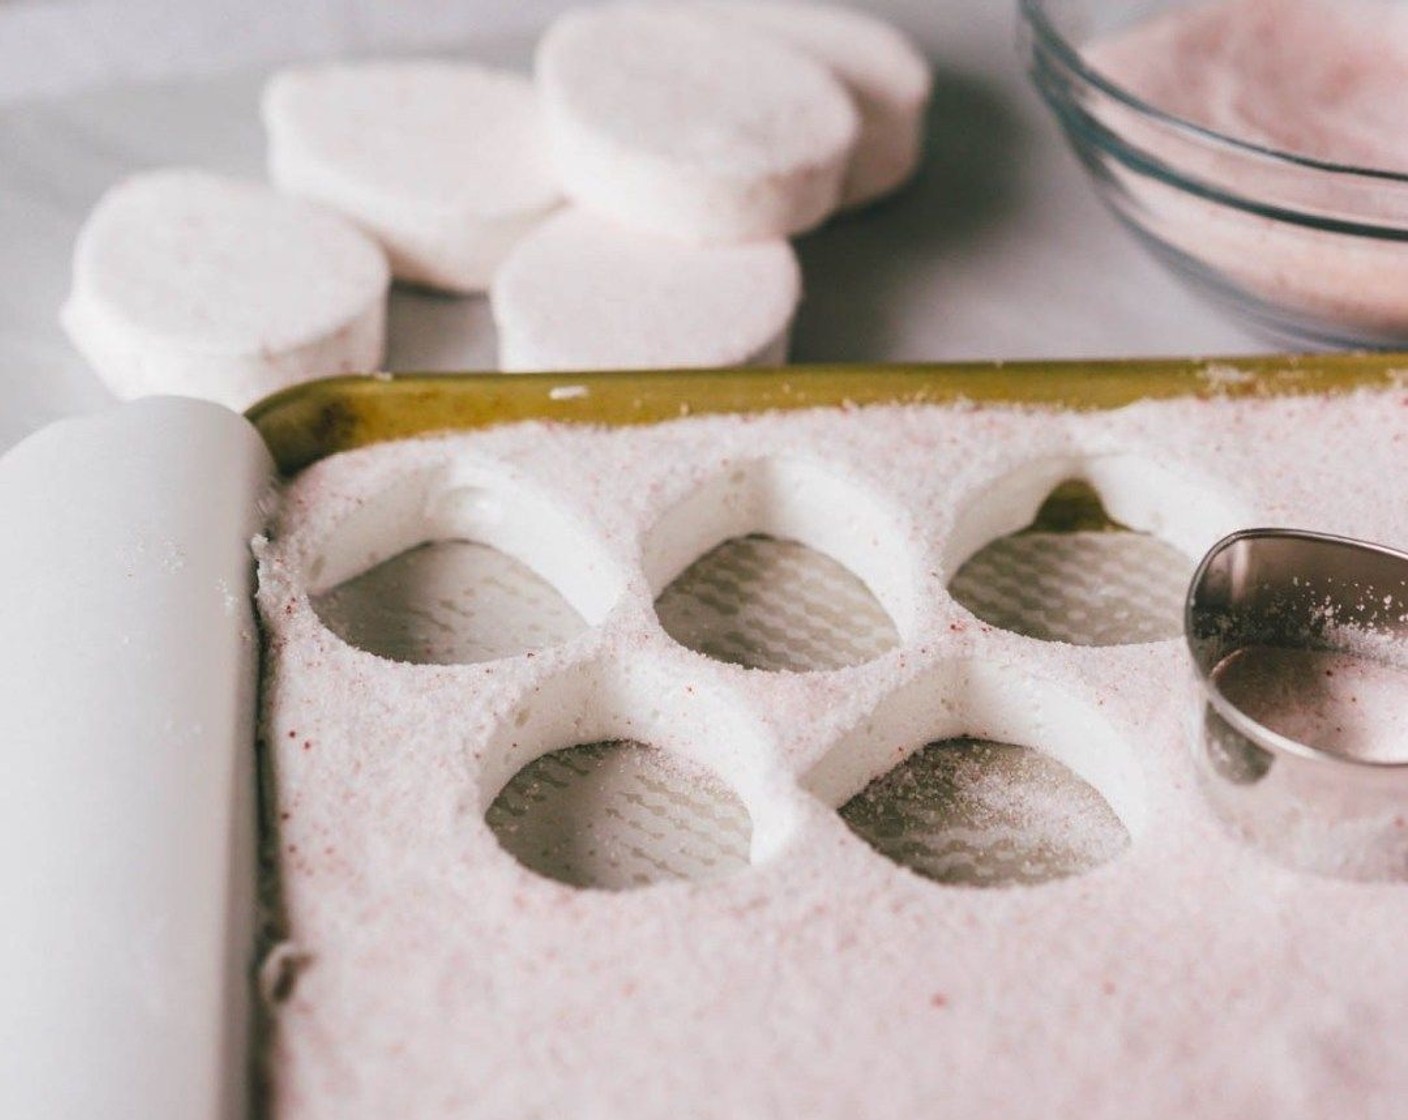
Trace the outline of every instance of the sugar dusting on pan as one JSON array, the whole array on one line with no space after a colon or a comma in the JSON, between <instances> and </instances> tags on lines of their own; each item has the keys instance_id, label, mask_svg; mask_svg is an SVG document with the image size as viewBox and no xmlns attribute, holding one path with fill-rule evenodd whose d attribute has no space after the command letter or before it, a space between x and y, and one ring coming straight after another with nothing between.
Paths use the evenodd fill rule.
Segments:
<instances>
[{"instance_id":1,"label":"sugar dusting on pan","mask_svg":"<svg viewBox=\"0 0 1408 1120\"><path fill-rule=\"evenodd\" d=\"M619 431L537 424L372 448L325 460L295 480L260 558L260 605L267 633L264 727L287 948L299 967L279 982L270 1065L276 1117L492 1116L1225 1115L1387 1114L1408 1089L1394 1041L1408 1031L1408 978L1400 948L1408 888L1297 874L1259 856L1222 829L1198 794L1187 737L1195 690L1180 641L1083 648L1010 634L978 619L947 594L949 579L985 543L1021 528L1057 483L1087 478L1116 521L1161 537L1192 559L1226 531L1261 522L1408 543L1408 506L1386 499L1404 486L1408 399L1398 392L1319 398L1147 403L1099 415L972 407L915 407L696 419ZM1129 837L1123 851L1091 873L987 891L942 884L883 859L836 811L925 743L965 736L1032 747L1091 785ZM618 738L645 743L731 789L750 817L750 865L719 877L622 892L575 890L530 872L497 843L484 814L516 772L547 751ZM712 661L668 638L652 604L693 560L727 539L760 532L810 545L860 576L893 621L899 644L864 663L823 673L767 672ZM583 617L585 628L529 655L471 664L393 664L330 633L310 601L424 540L474 539L526 563Z\"/></svg>"}]
</instances>

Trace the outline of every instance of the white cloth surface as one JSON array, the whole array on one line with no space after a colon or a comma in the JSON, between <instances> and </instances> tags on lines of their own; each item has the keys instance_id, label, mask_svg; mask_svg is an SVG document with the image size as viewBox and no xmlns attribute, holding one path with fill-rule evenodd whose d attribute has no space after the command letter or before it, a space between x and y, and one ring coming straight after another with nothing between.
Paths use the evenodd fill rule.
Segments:
<instances>
[{"instance_id":1,"label":"white cloth surface","mask_svg":"<svg viewBox=\"0 0 1408 1120\"><path fill-rule=\"evenodd\" d=\"M0 103L74 93L119 82L155 81L204 76L287 61L394 50L428 49L476 36L518 35L536 31L571 0L125 0L0 0Z\"/></svg>"},{"instance_id":2,"label":"white cloth surface","mask_svg":"<svg viewBox=\"0 0 1408 1120\"><path fill-rule=\"evenodd\" d=\"M1015 3L1008 0L879 0L862 6L909 29L935 64L936 86L924 167L908 190L872 209L843 217L798 242L807 291L794 332L794 361L862 361L1246 353L1268 347L1193 298L1147 256L1103 209L1027 78L1017 44ZM92 203L118 177L145 167L178 162L251 177L263 175L264 143L256 106L263 79L275 64L296 59L430 50L527 68L536 34L567 0L256 0L0 0L0 449L51 418L105 404L107 396L61 334L56 315L68 286L72 239ZM401 290L392 295L389 366L401 370L493 368L495 347L487 303Z\"/></svg>"}]
</instances>

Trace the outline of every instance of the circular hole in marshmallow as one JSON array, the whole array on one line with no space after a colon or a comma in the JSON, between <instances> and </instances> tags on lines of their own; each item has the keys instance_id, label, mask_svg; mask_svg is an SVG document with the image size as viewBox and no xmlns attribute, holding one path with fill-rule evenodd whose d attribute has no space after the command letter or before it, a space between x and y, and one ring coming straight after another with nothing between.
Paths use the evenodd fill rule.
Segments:
<instances>
[{"instance_id":1,"label":"circular hole in marshmallow","mask_svg":"<svg viewBox=\"0 0 1408 1120\"><path fill-rule=\"evenodd\" d=\"M608 741L578 745L550 752L519 770L491 805L485 819L503 848L530 871L573 887L612 890L631 889L673 880L705 880L728 875L747 867L752 825L745 806L723 783L710 773L635 741Z\"/></svg>"},{"instance_id":2,"label":"circular hole in marshmallow","mask_svg":"<svg viewBox=\"0 0 1408 1120\"><path fill-rule=\"evenodd\" d=\"M739 241L783 237L814 227L836 209L859 130L859 115L843 85L820 63L780 41L686 9L635 3L619 3L573 11L554 22L539 46L536 69L550 139L565 192L587 208L643 230L694 241Z\"/></svg>"},{"instance_id":3,"label":"circular hole in marshmallow","mask_svg":"<svg viewBox=\"0 0 1408 1120\"><path fill-rule=\"evenodd\" d=\"M485 820L502 848L531 872L575 887L620 890L679 880L707 880L734 874L778 848L789 830L774 785L776 751L766 732L746 719L735 700L690 680L675 679L655 664L579 664L537 685L497 727L486 750L481 790Z\"/></svg>"},{"instance_id":4,"label":"circular hole in marshmallow","mask_svg":"<svg viewBox=\"0 0 1408 1120\"><path fill-rule=\"evenodd\" d=\"M622 577L588 529L540 495L509 486L485 472L446 470L411 474L362 503L333 530L309 568L310 600L325 625L348 643L394 661L436 664L479 662L512 656L566 642L605 618L623 592Z\"/></svg>"},{"instance_id":5,"label":"circular hole in marshmallow","mask_svg":"<svg viewBox=\"0 0 1408 1120\"><path fill-rule=\"evenodd\" d=\"M515 656L570 640L586 628L582 618L553 587L521 562L491 547L469 540L431 541L404 551L318 597L312 603L323 623L347 643L391 661L427 664L468 664Z\"/></svg>"},{"instance_id":6,"label":"circular hole in marshmallow","mask_svg":"<svg viewBox=\"0 0 1408 1120\"><path fill-rule=\"evenodd\" d=\"M447 60L411 60L349 63L289 69L271 79L263 98L271 178L281 189L323 202L348 216L383 244L398 279L457 292L481 292L513 245L561 201L557 177L542 131L535 90L527 77Z\"/></svg>"},{"instance_id":7,"label":"circular hole in marshmallow","mask_svg":"<svg viewBox=\"0 0 1408 1120\"><path fill-rule=\"evenodd\" d=\"M762 668L798 671L839 668L868 661L897 647L915 625L915 558L900 546L899 513L859 483L807 458L749 460L721 470L662 515L644 539L644 564L662 627L680 643L721 660Z\"/></svg>"},{"instance_id":8,"label":"circular hole in marshmallow","mask_svg":"<svg viewBox=\"0 0 1408 1120\"><path fill-rule=\"evenodd\" d=\"M72 293L61 315L70 339L113 391L122 398L162 393L203 397L240 410L272 392L313 377L376 370L382 359L389 271L384 255L372 241L336 214L308 202L282 196L261 185L190 170L163 170L135 176L108 190L84 225L76 245Z\"/></svg>"},{"instance_id":9,"label":"circular hole in marshmallow","mask_svg":"<svg viewBox=\"0 0 1408 1120\"><path fill-rule=\"evenodd\" d=\"M1181 634L1183 601L1196 556L1244 519L1205 481L1181 476L1153 462L1128 454L1081 459L1056 457L1033 462L987 487L959 516L946 551L953 599L987 623L1035 639L1093 646L1119 645L1170 639Z\"/></svg>"},{"instance_id":10,"label":"circular hole in marshmallow","mask_svg":"<svg viewBox=\"0 0 1408 1120\"><path fill-rule=\"evenodd\" d=\"M729 539L701 556L665 588L654 605L663 630L678 642L715 660L763 670L801 672L835 670L865 663L896 648L899 639L891 618L863 582L842 564L799 542L754 534Z\"/></svg>"},{"instance_id":11,"label":"circular hole in marshmallow","mask_svg":"<svg viewBox=\"0 0 1408 1120\"><path fill-rule=\"evenodd\" d=\"M1144 780L1132 754L1093 701L1006 665L974 661L942 664L887 698L873 715L834 746L806 776L805 787L838 811L849 828L880 854L926 878L951 885L1000 886L1039 883L1093 870L1125 851L1144 818Z\"/></svg>"}]
</instances>

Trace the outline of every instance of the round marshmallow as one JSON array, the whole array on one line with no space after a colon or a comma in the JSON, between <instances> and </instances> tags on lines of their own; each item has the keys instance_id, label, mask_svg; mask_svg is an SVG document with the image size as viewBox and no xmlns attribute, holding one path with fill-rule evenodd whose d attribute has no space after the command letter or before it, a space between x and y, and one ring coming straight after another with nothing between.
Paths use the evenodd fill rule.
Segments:
<instances>
[{"instance_id":1,"label":"round marshmallow","mask_svg":"<svg viewBox=\"0 0 1408 1120\"><path fill-rule=\"evenodd\" d=\"M496 277L490 295L499 337L500 367L507 371L703 367L785 362L790 324L801 294L800 268L789 243L778 239L740 245L700 246L627 230L574 207L549 220L520 244Z\"/></svg>"},{"instance_id":2,"label":"round marshmallow","mask_svg":"<svg viewBox=\"0 0 1408 1120\"><path fill-rule=\"evenodd\" d=\"M844 87L823 65L776 39L681 8L616 4L570 12L552 25L539 46L537 72L547 123L564 189L584 207L642 230L699 242L743 241L787 236L817 225L838 207L846 169L859 132L859 115Z\"/></svg>"},{"instance_id":3,"label":"round marshmallow","mask_svg":"<svg viewBox=\"0 0 1408 1120\"><path fill-rule=\"evenodd\" d=\"M483 291L512 245L558 205L562 194L544 137L533 83L521 75L463 64L418 60L331 65L287 70L275 76L264 91L263 115L269 139L269 172L277 187L334 206L382 243L398 279L457 292Z\"/></svg>"},{"instance_id":4,"label":"round marshmallow","mask_svg":"<svg viewBox=\"0 0 1408 1120\"><path fill-rule=\"evenodd\" d=\"M378 368L383 351L389 270L383 253L372 241L335 214L304 201L284 197L264 186L190 170L164 170L131 177L105 194L80 232L75 252L73 290L61 316L73 343L120 398L162 393L201 397L241 409L268 393L311 377Z\"/></svg>"},{"instance_id":5,"label":"round marshmallow","mask_svg":"<svg viewBox=\"0 0 1408 1120\"><path fill-rule=\"evenodd\" d=\"M694 0L687 6L711 18L778 37L828 67L847 87L860 113L860 135L844 182L843 206L862 206L899 188L915 173L922 151L924 118L932 92L932 77L928 63L913 41L892 25L856 9L793 0Z\"/></svg>"}]
</instances>

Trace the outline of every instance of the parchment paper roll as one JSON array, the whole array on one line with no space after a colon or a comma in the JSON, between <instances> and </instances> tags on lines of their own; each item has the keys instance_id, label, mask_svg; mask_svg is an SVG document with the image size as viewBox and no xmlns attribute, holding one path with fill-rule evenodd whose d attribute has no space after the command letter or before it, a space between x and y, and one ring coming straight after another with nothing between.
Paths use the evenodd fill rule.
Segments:
<instances>
[{"instance_id":1,"label":"parchment paper roll","mask_svg":"<svg viewBox=\"0 0 1408 1120\"><path fill-rule=\"evenodd\" d=\"M214 404L154 397L101 415L60 422L32 436L0 460L0 584L6 599L0 614L0 1081L0 1116L33 1119L231 1120L245 1113L247 997L254 912L254 721L258 643L251 608L250 540L274 471L258 435L243 418Z\"/></svg>"}]
</instances>

